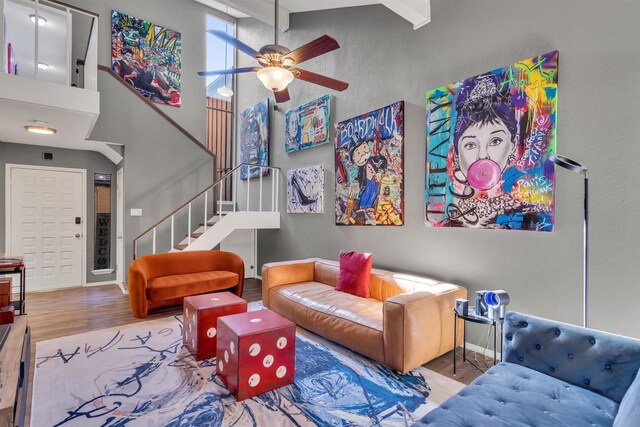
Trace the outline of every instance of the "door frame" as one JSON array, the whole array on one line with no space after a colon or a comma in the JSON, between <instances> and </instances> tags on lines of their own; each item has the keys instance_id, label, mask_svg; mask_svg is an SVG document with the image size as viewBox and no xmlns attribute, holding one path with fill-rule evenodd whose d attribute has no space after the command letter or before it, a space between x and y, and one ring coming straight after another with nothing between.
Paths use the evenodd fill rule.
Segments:
<instances>
[{"instance_id":1,"label":"door frame","mask_svg":"<svg viewBox=\"0 0 640 427\"><path fill-rule=\"evenodd\" d=\"M124 177L124 167L122 167L116 171L116 268L115 273L116 283L123 293L128 293L128 292L124 285L125 280L124 269L125 262L124 249Z\"/></svg>"},{"instance_id":2,"label":"door frame","mask_svg":"<svg viewBox=\"0 0 640 427\"><path fill-rule=\"evenodd\" d=\"M67 172L80 173L82 177L81 193L82 205L82 217L83 219L81 241L81 284L84 288L87 284L86 276L87 250L87 173L86 169L40 166L20 164L14 164L6 163L5 172L5 250L10 253L11 243L11 227L12 219L11 215L12 209L11 191L12 187L11 176L12 169L23 169L42 170L56 172Z\"/></svg>"}]
</instances>

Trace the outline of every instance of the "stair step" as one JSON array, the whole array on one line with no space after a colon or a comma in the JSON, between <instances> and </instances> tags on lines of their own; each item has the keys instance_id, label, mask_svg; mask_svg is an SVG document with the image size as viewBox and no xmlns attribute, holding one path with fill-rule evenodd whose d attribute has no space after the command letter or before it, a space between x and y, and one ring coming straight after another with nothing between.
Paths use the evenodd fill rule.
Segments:
<instances>
[{"instance_id":1,"label":"stair step","mask_svg":"<svg viewBox=\"0 0 640 427\"><path fill-rule=\"evenodd\" d=\"M205 233L199 232L195 232L191 234L191 237L195 239L196 239L203 235ZM188 237L187 233L186 235L185 233L185 237Z\"/></svg>"},{"instance_id":2,"label":"stair step","mask_svg":"<svg viewBox=\"0 0 640 427\"><path fill-rule=\"evenodd\" d=\"M178 245L174 245L174 249L181 251L185 249L188 245L189 244L176 244Z\"/></svg>"},{"instance_id":3,"label":"stair step","mask_svg":"<svg viewBox=\"0 0 640 427\"><path fill-rule=\"evenodd\" d=\"M208 223L207 221L207 226L210 227L215 225L217 223L215 222L209 221ZM203 226L206 224L202 223L199 223L199 226Z\"/></svg>"}]
</instances>

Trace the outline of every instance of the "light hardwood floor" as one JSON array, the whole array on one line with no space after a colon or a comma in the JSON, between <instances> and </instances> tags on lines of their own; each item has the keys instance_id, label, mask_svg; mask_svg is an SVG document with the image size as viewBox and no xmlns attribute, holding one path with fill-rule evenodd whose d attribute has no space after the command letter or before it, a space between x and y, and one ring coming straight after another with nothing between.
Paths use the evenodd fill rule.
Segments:
<instances>
[{"instance_id":1,"label":"light hardwood floor","mask_svg":"<svg viewBox=\"0 0 640 427\"><path fill-rule=\"evenodd\" d=\"M36 344L37 342L80 333L160 318L182 313L182 306L177 306L151 310L147 319L136 319L130 311L128 296L123 294L115 284L102 286L68 289L48 292L28 293L26 299L26 310L32 335L31 356L31 365L28 391L32 391ZM424 365L432 372L427 377L432 390L431 400L437 403L444 401L478 376L480 372L468 365L460 368L456 377L452 376L452 353L448 353ZM248 301L261 301L261 281L257 279L246 279L243 297ZM29 398L27 408L27 422L30 412L31 398Z\"/></svg>"}]
</instances>

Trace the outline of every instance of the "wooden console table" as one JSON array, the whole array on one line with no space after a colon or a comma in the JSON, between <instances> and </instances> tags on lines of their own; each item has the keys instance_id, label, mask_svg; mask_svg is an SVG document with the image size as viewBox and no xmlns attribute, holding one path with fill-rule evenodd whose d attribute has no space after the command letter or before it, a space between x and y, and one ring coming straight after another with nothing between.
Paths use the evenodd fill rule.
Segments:
<instances>
[{"instance_id":1,"label":"wooden console table","mask_svg":"<svg viewBox=\"0 0 640 427\"><path fill-rule=\"evenodd\" d=\"M28 324L27 316L16 316L16 317L0 350L0 364L1 368L0 379L0 427L8 427L23 426L25 414L28 391L29 366L30 362L30 331Z\"/></svg>"}]
</instances>

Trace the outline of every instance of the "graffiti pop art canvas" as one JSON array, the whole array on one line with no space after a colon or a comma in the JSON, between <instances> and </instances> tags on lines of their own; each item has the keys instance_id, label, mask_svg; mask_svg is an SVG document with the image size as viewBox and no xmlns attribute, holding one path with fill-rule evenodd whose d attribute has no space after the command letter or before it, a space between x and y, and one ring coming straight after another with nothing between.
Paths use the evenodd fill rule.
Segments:
<instances>
[{"instance_id":1,"label":"graffiti pop art canvas","mask_svg":"<svg viewBox=\"0 0 640 427\"><path fill-rule=\"evenodd\" d=\"M426 96L426 151L425 216L427 225L435 227L459 227L541 231L552 231L554 224L554 168L548 157L555 152L556 134L558 51L554 51L429 91Z\"/></svg>"},{"instance_id":2,"label":"graffiti pop art canvas","mask_svg":"<svg viewBox=\"0 0 640 427\"><path fill-rule=\"evenodd\" d=\"M337 225L392 225L401 226L404 222L404 164L403 160L404 146L404 100L340 123L336 126L335 149L335 209Z\"/></svg>"},{"instance_id":3,"label":"graffiti pop art canvas","mask_svg":"<svg viewBox=\"0 0 640 427\"><path fill-rule=\"evenodd\" d=\"M240 145L240 162L250 164L265 165L269 165L269 100L268 98L242 111L241 118ZM242 167L240 173L240 177L242 180L259 176L260 168L250 168ZM263 176L268 175L268 168L263 169Z\"/></svg>"},{"instance_id":4,"label":"graffiti pop art canvas","mask_svg":"<svg viewBox=\"0 0 640 427\"><path fill-rule=\"evenodd\" d=\"M166 28L138 18L117 11L112 9L112 70L132 85L140 94L154 102L166 104L177 107L181 106L181 33Z\"/></svg>"},{"instance_id":5,"label":"graffiti pop art canvas","mask_svg":"<svg viewBox=\"0 0 640 427\"><path fill-rule=\"evenodd\" d=\"M285 152L290 153L317 146L329 142L330 120L330 95L326 95L319 98L287 111L285 118Z\"/></svg>"},{"instance_id":6,"label":"graffiti pop art canvas","mask_svg":"<svg viewBox=\"0 0 640 427\"><path fill-rule=\"evenodd\" d=\"M324 165L313 166L289 170L287 174L287 213L324 213Z\"/></svg>"}]
</instances>

